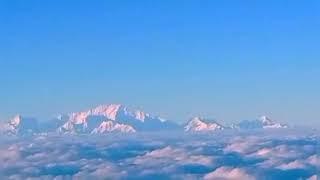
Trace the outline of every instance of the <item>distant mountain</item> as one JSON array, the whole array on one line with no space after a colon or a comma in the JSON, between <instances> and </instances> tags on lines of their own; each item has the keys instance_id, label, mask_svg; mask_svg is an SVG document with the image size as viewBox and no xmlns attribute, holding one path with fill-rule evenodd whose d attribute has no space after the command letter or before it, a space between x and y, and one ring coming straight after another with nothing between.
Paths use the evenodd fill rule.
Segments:
<instances>
[{"instance_id":1,"label":"distant mountain","mask_svg":"<svg viewBox=\"0 0 320 180\"><path fill-rule=\"evenodd\" d=\"M107 124L111 125L110 123L113 122L112 125L119 127L121 124L123 129L128 129L122 131L128 131L132 132L139 131L170 130L179 128L175 123L167 121L162 118L154 116L139 110L132 110L122 105L118 104L113 104L109 105L102 105L92 109L80 112L72 113L66 115L60 116L60 120L67 122L59 128L58 132L69 133L82 133L101 132L96 130L97 128L103 126L108 122Z\"/></svg>"},{"instance_id":2,"label":"distant mountain","mask_svg":"<svg viewBox=\"0 0 320 180\"><path fill-rule=\"evenodd\" d=\"M231 127L225 126L215 121L211 121L198 117L193 118L184 126L177 125L173 122L165 120L164 119L139 110L132 110L125 106L118 104L113 104L109 105L102 105L95 108L79 112L76 112L59 116L49 121L38 121L37 119L25 117L18 115L6 123L0 123L0 133L15 135L25 135L54 133L69 134L94 134L117 133L124 133L147 132L162 131L175 130L189 132L211 132L228 129L242 129L246 130L259 129L282 128L287 128L287 125L276 122L265 116L263 116L255 120L247 121L241 121L240 123L234 124Z\"/></svg>"},{"instance_id":3,"label":"distant mountain","mask_svg":"<svg viewBox=\"0 0 320 180\"><path fill-rule=\"evenodd\" d=\"M185 132L207 132L221 130L225 129L225 127L218 123L214 121L208 121L203 119L199 117L194 117L196 118L191 119L184 128Z\"/></svg>"},{"instance_id":4,"label":"distant mountain","mask_svg":"<svg viewBox=\"0 0 320 180\"><path fill-rule=\"evenodd\" d=\"M255 120L250 120L252 121L246 120L240 122L240 123L233 125L233 128L236 129L263 129L280 128L288 128L288 126L284 124L279 123L272 120L266 116L261 116L261 117Z\"/></svg>"},{"instance_id":5,"label":"distant mountain","mask_svg":"<svg viewBox=\"0 0 320 180\"><path fill-rule=\"evenodd\" d=\"M91 133L92 134L96 134L113 133L135 133L136 131L132 126L123 124L120 124L113 121L105 121L101 123L99 127L95 128Z\"/></svg>"},{"instance_id":6,"label":"distant mountain","mask_svg":"<svg viewBox=\"0 0 320 180\"><path fill-rule=\"evenodd\" d=\"M20 135L42 133L54 133L87 134L117 133L130 133L148 131L163 131L177 129L180 127L176 124L156 116L154 116L139 110L132 110L120 104L112 104L110 105L102 105L95 108L80 112L76 112L64 115L61 115L49 121L38 121L34 118L28 118L18 115L6 123L0 124L0 132L7 134L18 134Z\"/></svg>"},{"instance_id":7,"label":"distant mountain","mask_svg":"<svg viewBox=\"0 0 320 180\"><path fill-rule=\"evenodd\" d=\"M7 123L3 124L1 129L2 133L11 134L24 134L22 135L37 133L39 132L39 124L37 120L33 118L29 118L23 117L21 115L17 115Z\"/></svg>"}]
</instances>

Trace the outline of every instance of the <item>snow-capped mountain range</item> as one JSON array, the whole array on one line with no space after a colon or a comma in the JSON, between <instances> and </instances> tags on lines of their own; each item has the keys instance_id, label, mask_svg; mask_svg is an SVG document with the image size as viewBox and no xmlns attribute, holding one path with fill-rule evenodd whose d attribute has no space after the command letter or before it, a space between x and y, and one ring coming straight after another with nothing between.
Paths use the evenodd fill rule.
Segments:
<instances>
[{"instance_id":1,"label":"snow-capped mountain range","mask_svg":"<svg viewBox=\"0 0 320 180\"><path fill-rule=\"evenodd\" d=\"M159 117L153 116L147 113L143 112L139 110L132 110L122 105L116 104L112 104L110 105L102 105L92 109L85 111L73 113L66 115L61 115L58 119L58 121L65 122L58 130L59 132L68 133L80 133L115 132L125 132L148 131L170 129L176 128L176 124L165 120Z\"/></svg>"},{"instance_id":2,"label":"snow-capped mountain range","mask_svg":"<svg viewBox=\"0 0 320 180\"><path fill-rule=\"evenodd\" d=\"M189 132L208 132L219 131L227 129L259 129L282 128L287 128L288 126L273 121L269 118L265 116L253 121L241 121L240 123L229 126L225 126L215 121L209 121L199 117L193 118L183 126L156 116L154 116L139 110L132 110L125 106L118 104L112 104L110 105L102 105L95 108L79 112L76 112L59 116L49 121L38 121L34 118L27 118L20 115L15 116L13 119L6 123L0 124L0 132L7 134L26 134L49 133L72 134L93 134L116 133L131 133L151 131L162 131L175 130Z\"/></svg>"},{"instance_id":3,"label":"snow-capped mountain range","mask_svg":"<svg viewBox=\"0 0 320 180\"><path fill-rule=\"evenodd\" d=\"M219 130L223 130L226 128L220 124L219 123L214 121L210 121L204 120L205 119L199 117L195 117L190 120L184 128L185 131L188 132L207 132Z\"/></svg>"}]
</instances>

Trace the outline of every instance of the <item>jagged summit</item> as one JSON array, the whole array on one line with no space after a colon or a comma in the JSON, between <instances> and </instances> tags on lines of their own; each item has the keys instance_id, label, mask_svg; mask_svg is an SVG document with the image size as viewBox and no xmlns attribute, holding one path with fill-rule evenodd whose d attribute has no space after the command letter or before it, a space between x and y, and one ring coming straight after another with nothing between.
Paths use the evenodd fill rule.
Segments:
<instances>
[{"instance_id":1,"label":"jagged summit","mask_svg":"<svg viewBox=\"0 0 320 180\"><path fill-rule=\"evenodd\" d=\"M268 117L264 115L262 116L261 116L257 119L260 121L265 125L275 124L273 123L275 122Z\"/></svg>"},{"instance_id":2,"label":"jagged summit","mask_svg":"<svg viewBox=\"0 0 320 180\"><path fill-rule=\"evenodd\" d=\"M9 124L15 127L19 126L19 125L22 121L23 117L22 119L22 116L19 114L15 116L10 120Z\"/></svg>"},{"instance_id":3,"label":"jagged summit","mask_svg":"<svg viewBox=\"0 0 320 180\"><path fill-rule=\"evenodd\" d=\"M274 121L268 117L266 116L261 116L258 120L262 122L263 126L263 128L287 128L288 126L284 124L279 123Z\"/></svg>"},{"instance_id":4,"label":"jagged summit","mask_svg":"<svg viewBox=\"0 0 320 180\"><path fill-rule=\"evenodd\" d=\"M125 106L120 104L112 104L108 105L101 105L89 110L79 112L71 113L69 114L70 120L76 123L83 123L85 122L87 117L90 116L103 116L108 119L113 121L117 120L120 116L130 116L130 117L140 121L143 122L147 119L157 118L159 117L152 117L151 115L140 110L132 110Z\"/></svg>"},{"instance_id":5,"label":"jagged summit","mask_svg":"<svg viewBox=\"0 0 320 180\"><path fill-rule=\"evenodd\" d=\"M214 121L209 121L199 117L195 117L191 119L184 128L185 131L188 132L200 132L211 131L222 130L225 128L222 125Z\"/></svg>"},{"instance_id":6,"label":"jagged summit","mask_svg":"<svg viewBox=\"0 0 320 180\"><path fill-rule=\"evenodd\" d=\"M288 126L284 124L279 123L274 121L267 116L264 115L255 120L250 120L252 121L246 120L242 121L239 123L233 126L234 128L239 129L263 129L280 128L287 128Z\"/></svg>"},{"instance_id":7,"label":"jagged summit","mask_svg":"<svg viewBox=\"0 0 320 180\"><path fill-rule=\"evenodd\" d=\"M8 123L4 124L2 131L9 134L30 134L38 132L39 126L39 125L38 121L34 118L32 118L24 117L20 115L16 115L11 120L10 119Z\"/></svg>"},{"instance_id":8,"label":"jagged summit","mask_svg":"<svg viewBox=\"0 0 320 180\"><path fill-rule=\"evenodd\" d=\"M92 134L97 134L110 133L114 132L121 133L135 133L136 131L132 126L123 124L120 124L113 121L105 121L101 123L99 127L95 128L91 133Z\"/></svg>"},{"instance_id":9,"label":"jagged summit","mask_svg":"<svg viewBox=\"0 0 320 180\"><path fill-rule=\"evenodd\" d=\"M123 105L119 104L112 104L108 105L101 105L89 110L78 112L71 113L67 115L60 116L60 119L65 120L65 124L59 128L59 132L71 132L75 133L76 132L89 133L99 126L107 121L114 121L119 124L126 125L130 126L135 131L148 131L169 129L177 127L174 123L165 120L159 117L153 116L140 110L133 110Z\"/></svg>"},{"instance_id":10,"label":"jagged summit","mask_svg":"<svg viewBox=\"0 0 320 180\"><path fill-rule=\"evenodd\" d=\"M101 105L86 112L82 112L82 113L86 113L88 115L97 115L104 116L111 120L116 120L117 116L117 113L118 115L119 111L123 111L127 108L120 104L111 104L109 105Z\"/></svg>"}]
</instances>

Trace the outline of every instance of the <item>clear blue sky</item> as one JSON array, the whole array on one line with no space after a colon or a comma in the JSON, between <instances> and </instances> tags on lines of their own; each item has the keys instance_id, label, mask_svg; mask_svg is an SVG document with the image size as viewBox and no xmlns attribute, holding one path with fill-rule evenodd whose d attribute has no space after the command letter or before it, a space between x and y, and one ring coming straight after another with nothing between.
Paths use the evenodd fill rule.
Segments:
<instances>
[{"instance_id":1,"label":"clear blue sky","mask_svg":"<svg viewBox=\"0 0 320 180\"><path fill-rule=\"evenodd\" d=\"M157 1L149 0L67 0L0 0L0 119L6 119L17 113L44 118L49 118L59 113L82 110L102 103L122 103L182 122L195 115L213 117L228 122L253 118L262 114L266 114L279 121L297 124L320 125L319 111L320 103L320 0L266 0L262 1L236 0L227 1L223 0L161 0Z\"/></svg>"}]
</instances>

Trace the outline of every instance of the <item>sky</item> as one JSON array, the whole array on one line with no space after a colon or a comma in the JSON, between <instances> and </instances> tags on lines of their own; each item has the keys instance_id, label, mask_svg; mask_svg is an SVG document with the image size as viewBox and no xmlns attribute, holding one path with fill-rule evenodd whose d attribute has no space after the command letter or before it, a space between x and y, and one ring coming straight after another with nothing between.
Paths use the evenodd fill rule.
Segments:
<instances>
[{"instance_id":1,"label":"sky","mask_svg":"<svg viewBox=\"0 0 320 180\"><path fill-rule=\"evenodd\" d=\"M0 119L5 120L18 113L23 115L48 119L58 114L84 110L100 104L119 103L135 108L139 108L156 115L182 123L193 116L201 116L218 119L224 122L231 122L247 119L254 119L261 115L267 115L276 120L290 124L320 126L318 111L320 104L320 53L319 49L320 35L320 2L316 0L301 1L297 0L267 0L263 1L237 0L226 1L220 0L163 0L159 1L143 0L134 1L130 0L51 0L47 1L35 0L1 0L0 8Z\"/></svg>"}]
</instances>

